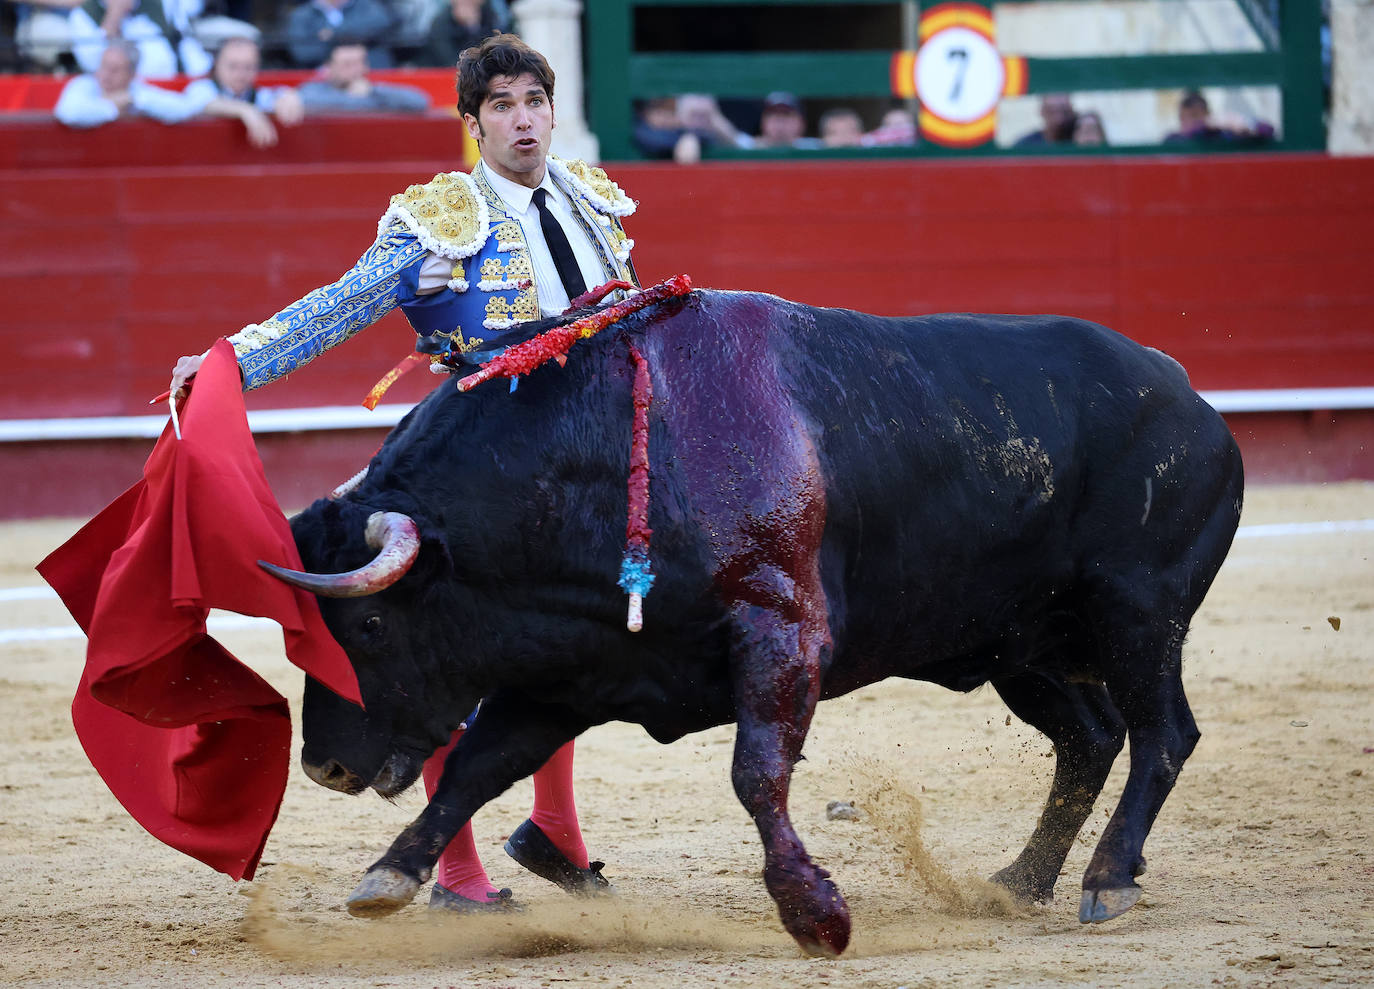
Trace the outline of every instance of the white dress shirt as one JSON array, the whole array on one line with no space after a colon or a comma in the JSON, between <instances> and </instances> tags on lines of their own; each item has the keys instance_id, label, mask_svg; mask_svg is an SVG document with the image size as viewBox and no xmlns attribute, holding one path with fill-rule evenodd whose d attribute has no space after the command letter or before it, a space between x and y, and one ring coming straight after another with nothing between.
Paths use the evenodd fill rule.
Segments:
<instances>
[{"instance_id":1,"label":"white dress shirt","mask_svg":"<svg viewBox=\"0 0 1374 989\"><path fill-rule=\"evenodd\" d=\"M116 104L107 98L93 75L85 74L71 78L64 87L54 109L54 115L62 123L72 127L93 127L119 119L120 111ZM149 117L169 124L178 123L196 115L204 106L183 93L172 91L135 79L130 85L131 107L136 114Z\"/></svg>"},{"instance_id":2,"label":"white dress shirt","mask_svg":"<svg viewBox=\"0 0 1374 989\"><path fill-rule=\"evenodd\" d=\"M228 99L236 99L252 103L258 110L269 114L274 111L278 95L282 90L290 87L255 87L252 101L227 93L221 93L214 81L208 78L200 78L189 83L183 91L187 98L198 105L200 113L213 100L222 96Z\"/></svg>"},{"instance_id":3,"label":"white dress shirt","mask_svg":"<svg viewBox=\"0 0 1374 989\"><path fill-rule=\"evenodd\" d=\"M570 302L544 236L538 208L532 200L534 190L504 178L479 164L492 188L503 201L509 213L520 223L529 250L541 313L546 316L559 315L567 308ZM546 173L539 187L547 190L546 205L561 226L572 248L584 281L589 289L603 284L608 278L598 253L581 224L574 215L575 207L564 192L556 186L546 167Z\"/></svg>"}]
</instances>

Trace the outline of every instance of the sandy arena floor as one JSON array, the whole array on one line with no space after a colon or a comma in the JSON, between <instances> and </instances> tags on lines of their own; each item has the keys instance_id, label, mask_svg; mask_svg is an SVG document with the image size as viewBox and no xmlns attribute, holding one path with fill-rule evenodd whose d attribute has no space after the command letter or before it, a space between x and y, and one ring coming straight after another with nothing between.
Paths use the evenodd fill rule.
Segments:
<instances>
[{"instance_id":1,"label":"sandy arena floor","mask_svg":"<svg viewBox=\"0 0 1374 989\"><path fill-rule=\"evenodd\" d=\"M603 725L579 741L579 802L592 856L605 859L618 897L576 902L514 866L499 845L529 810L529 783L517 787L476 817L479 844L496 884L511 886L530 908L516 917L436 921L418 904L382 922L351 919L341 905L363 871L422 806L417 792L390 806L371 794L352 798L324 790L295 772L256 882L239 885L156 842L129 819L89 766L71 729L68 706L82 666L84 640L60 631L70 623L59 602L17 591L41 584L32 565L76 528L74 520L5 525L0 585L0 983L55 986L526 987L583 984L656 989L718 985L877 987L1374 985L1374 525L1274 530L1275 524L1374 519L1374 483L1254 489L1248 495L1241 537L1195 623L1186 653L1185 682L1203 737L1150 837L1142 903L1119 920L1089 929L1076 923L1080 875L1123 782L1125 756L1069 861L1052 906L1011 915L987 911L977 882L1011 860L1030 832L1050 781L1049 743L1013 720L990 689L962 697L925 684L891 681L820 707L793 789L792 814L815 859L834 873L854 912L854 942L839 961L805 959L782 930L761 882L758 836L729 788L732 729L713 730L664 748L630 725ZM284 661L279 633L253 629L220 636L298 705L301 677ZM869 812L861 822L827 821L826 802L846 798Z\"/></svg>"}]
</instances>

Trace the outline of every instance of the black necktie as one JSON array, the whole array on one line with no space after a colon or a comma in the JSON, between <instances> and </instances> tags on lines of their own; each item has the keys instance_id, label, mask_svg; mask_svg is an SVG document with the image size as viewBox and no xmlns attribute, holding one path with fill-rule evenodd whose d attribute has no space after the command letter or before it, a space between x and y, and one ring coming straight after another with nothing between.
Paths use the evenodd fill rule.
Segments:
<instances>
[{"instance_id":1,"label":"black necktie","mask_svg":"<svg viewBox=\"0 0 1374 989\"><path fill-rule=\"evenodd\" d=\"M570 301L586 292L587 288L571 246L562 226L546 205L547 189L536 188L532 198L539 211L541 228L563 285Z\"/></svg>"}]
</instances>

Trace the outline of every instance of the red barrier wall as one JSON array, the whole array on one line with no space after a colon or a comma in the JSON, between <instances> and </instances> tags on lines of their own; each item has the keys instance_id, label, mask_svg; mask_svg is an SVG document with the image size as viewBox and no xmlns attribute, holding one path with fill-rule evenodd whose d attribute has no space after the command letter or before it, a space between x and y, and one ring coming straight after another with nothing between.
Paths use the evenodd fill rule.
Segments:
<instances>
[{"instance_id":1,"label":"red barrier wall","mask_svg":"<svg viewBox=\"0 0 1374 989\"><path fill-rule=\"evenodd\" d=\"M0 113L39 111L46 115L53 110L69 78L47 74L16 74L0 73ZM452 108L455 102L455 70L447 68L413 69L399 68L372 70L368 74L372 80L397 83L424 90L429 96L436 109ZM256 76L257 87L278 86L296 86L322 75L319 70L264 70ZM191 81L190 77L179 76L168 80L153 80L153 84L177 91L183 90Z\"/></svg>"},{"instance_id":2,"label":"red barrier wall","mask_svg":"<svg viewBox=\"0 0 1374 989\"><path fill-rule=\"evenodd\" d=\"M1374 385L1374 159L1235 155L1223 157L778 164L709 166L690 173L669 167L616 170L644 206L631 227L641 274L651 277L682 267L707 286L759 288L808 302L896 314L944 311L1059 312L1093 319L1170 353L1187 366L1197 386L1208 389Z\"/></svg>"},{"instance_id":3,"label":"red barrier wall","mask_svg":"<svg viewBox=\"0 0 1374 989\"><path fill-rule=\"evenodd\" d=\"M807 302L895 314L939 311L1062 312L1098 320L1180 359L1200 389L1374 386L1374 158L1334 159L1319 155L1229 155L1209 157L709 163L693 168L643 163L612 166L612 175L642 206L627 222L640 275L646 282L685 270L701 286L765 290ZM342 274L368 244L390 195L459 161L462 129L455 119L316 120L284 133L278 148L254 152L236 123L203 120L173 128L133 121L78 134L38 120L7 127L0 148L0 419L144 413L178 355L194 352ZM410 349L413 338L402 317L395 314L291 379L250 396L252 408L355 403L381 374ZM1374 477L1374 460L1354 430L1356 450L1345 436L1321 469L1336 476ZM390 402L414 399L433 383L417 373L387 397Z\"/></svg>"}]
</instances>

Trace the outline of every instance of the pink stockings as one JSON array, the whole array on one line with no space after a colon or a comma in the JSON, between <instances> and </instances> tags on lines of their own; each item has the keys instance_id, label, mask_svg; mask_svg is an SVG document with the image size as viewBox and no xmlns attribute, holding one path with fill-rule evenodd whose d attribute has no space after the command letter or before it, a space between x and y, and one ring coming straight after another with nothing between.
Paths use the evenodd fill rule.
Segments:
<instances>
[{"instance_id":1,"label":"pink stockings","mask_svg":"<svg viewBox=\"0 0 1374 989\"><path fill-rule=\"evenodd\" d=\"M586 869L589 864L577 817L572 778L574 743L570 741L559 749L533 776L534 801L530 819L574 865ZM452 892L469 899L486 902L488 893L496 892L478 856L470 821L459 832L443 852L436 866L435 880ZM455 731L449 743L434 753L424 764L423 775L427 795L432 797L441 776L445 759L464 732L460 729Z\"/></svg>"}]
</instances>

